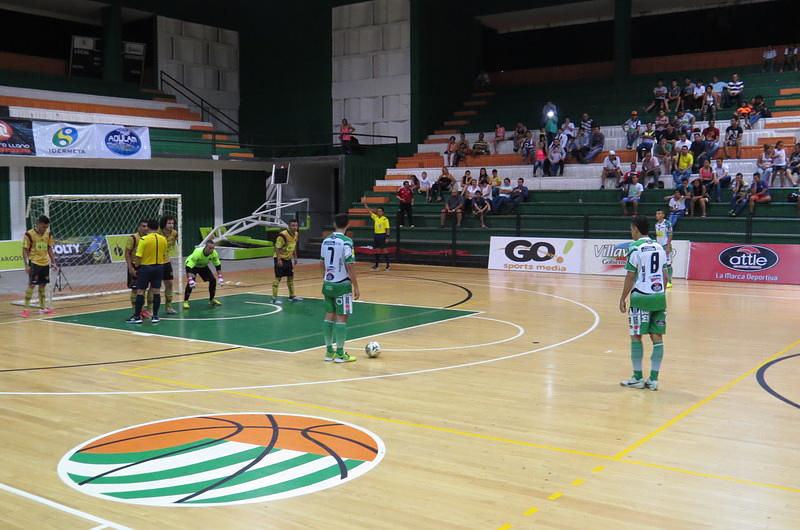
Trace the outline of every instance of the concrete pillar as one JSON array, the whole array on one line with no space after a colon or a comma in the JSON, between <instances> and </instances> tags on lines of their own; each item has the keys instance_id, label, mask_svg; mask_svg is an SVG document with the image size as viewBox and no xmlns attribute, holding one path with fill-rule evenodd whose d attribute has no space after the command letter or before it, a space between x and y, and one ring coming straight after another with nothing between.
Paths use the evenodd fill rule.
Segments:
<instances>
[{"instance_id":1,"label":"concrete pillar","mask_svg":"<svg viewBox=\"0 0 800 530\"><path fill-rule=\"evenodd\" d=\"M212 183L214 202L214 227L224 223L224 208L223 185L223 171L220 169L214 169Z\"/></svg>"},{"instance_id":2,"label":"concrete pillar","mask_svg":"<svg viewBox=\"0 0 800 530\"><path fill-rule=\"evenodd\" d=\"M632 0L615 0L614 13L614 78L617 83L624 82L630 73L631 51L631 22Z\"/></svg>"},{"instance_id":3,"label":"concrete pillar","mask_svg":"<svg viewBox=\"0 0 800 530\"><path fill-rule=\"evenodd\" d=\"M26 209L25 172L24 166L15 166L13 165L9 167L9 191L10 213L10 236L11 240L20 239L27 229L26 222Z\"/></svg>"},{"instance_id":4,"label":"concrete pillar","mask_svg":"<svg viewBox=\"0 0 800 530\"><path fill-rule=\"evenodd\" d=\"M122 47L122 26L121 5L116 3L107 6L102 9L103 35L103 80L111 82L122 82L123 78Z\"/></svg>"}]
</instances>

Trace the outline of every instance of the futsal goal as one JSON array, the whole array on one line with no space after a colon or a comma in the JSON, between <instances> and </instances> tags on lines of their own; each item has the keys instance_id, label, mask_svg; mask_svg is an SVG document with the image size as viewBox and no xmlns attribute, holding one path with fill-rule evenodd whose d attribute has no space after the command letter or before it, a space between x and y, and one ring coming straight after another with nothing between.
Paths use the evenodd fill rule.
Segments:
<instances>
[{"instance_id":1,"label":"futsal goal","mask_svg":"<svg viewBox=\"0 0 800 530\"><path fill-rule=\"evenodd\" d=\"M35 227L38 216L45 215L50 219L50 228L55 243L54 252L59 269L52 269L48 298L56 300L121 293L127 291L126 274L125 246L141 220L158 219L164 216L175 216L178 235L177 245L170 255L175 276L174 287L177 291L183 285L182 226L182 208L181 195L46 195L29 197L26 213L30 227Z\"/></svg>"}]
</instances>

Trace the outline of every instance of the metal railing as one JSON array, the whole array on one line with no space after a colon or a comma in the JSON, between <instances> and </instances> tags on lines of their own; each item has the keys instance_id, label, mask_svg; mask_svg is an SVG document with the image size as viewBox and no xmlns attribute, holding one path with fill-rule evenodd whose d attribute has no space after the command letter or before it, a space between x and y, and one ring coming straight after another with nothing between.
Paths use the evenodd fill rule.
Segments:
<instances>
[{"instance_id":1,"label":"metal railing","mask_svg":"<svg viewBox=\"0 0 800 530\"><path fill-rule=\"evenodd\" d=\"M211 118L221 125L227 128L234 134L239 135L239 123L220 109L169 74L160 70L159 85L159 89L164 93L169 93L165 88L170 88L185 98L194 105L200 109L201 121L211 121Z\"/></svg>"}]
</instances>

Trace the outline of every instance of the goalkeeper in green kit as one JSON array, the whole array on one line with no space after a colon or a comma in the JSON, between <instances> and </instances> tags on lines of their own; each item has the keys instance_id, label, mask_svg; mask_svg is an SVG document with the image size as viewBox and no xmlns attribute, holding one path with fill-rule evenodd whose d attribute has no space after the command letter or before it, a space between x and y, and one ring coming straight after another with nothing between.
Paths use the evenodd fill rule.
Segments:
<instances>
[{"instance_id":1,"label":"goalkeeper in green kit","mask_svg":"<svg viewBox=\"0 0 800 530\"><path fill-rule=\"evenodd\" d=\"M221 271L221 262L218 254L216 250L214 241L209 240L203 247L198 247L189 255L185 261L187 277L187 283L184 296L183 309L187 311L190 307L189 300L193 289L196 285L196 276L199 276L209 284L209 299L210 305L215 306L221 305L220 301L216 299L216 292L217 284L223 284L223 277ZM216 270L216 276L212 273L208 267L209 263L213 264Z\"/></svg>"}]
</instances>

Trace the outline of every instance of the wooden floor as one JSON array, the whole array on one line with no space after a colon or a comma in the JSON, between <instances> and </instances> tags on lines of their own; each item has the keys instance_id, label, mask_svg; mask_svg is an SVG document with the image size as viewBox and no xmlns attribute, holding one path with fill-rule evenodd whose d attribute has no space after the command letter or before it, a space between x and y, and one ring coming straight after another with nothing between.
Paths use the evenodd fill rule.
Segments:
<instances>
[{"instance_id":1,"label":"wooden floor","mask_svg":"<svg viewBox=\"0 0 800 530\"><path fill-rule=\"evenodd\" d=\"M0 528L105 528L446 529L781 529L800 529L800 373L799 288L677 281L669 296L668 331L659 392L625 389L617 383L630 375L627 321L617 310L621 278L543 275L396 265L391 272L362 272L362 298L367 302L455 308L480 312L351 342L350 349L360 360L343 366L322 362L322 348L291 353L148 334L146 324L135 333L45 320L20 321L7 305L0 328L0 444ZM382 461L350 482L304 495L258 503L188 508L131 504L89 495L58 477L59 462L77 447L114 431L172 418L240 413L312 416L349 424L374 435L386 447ZM221 295L268 292L271 270L225 275L242 285L223 288ZM59 309L59 316L125 308L125 298L82 301ZM301 296L319 296L317 267L301 267L297 282ZM378 340L385 349L378 359L366 359L362 349L367 340ZM301 319L288 333L319 334L320 326ZM194 293L195 306L202 304L203 292Z\"/></svg>"}]
</instances>

